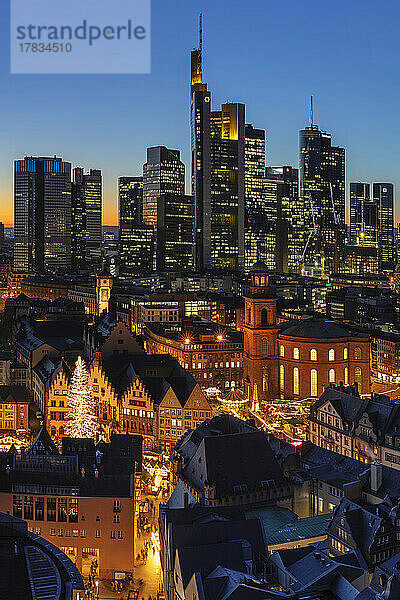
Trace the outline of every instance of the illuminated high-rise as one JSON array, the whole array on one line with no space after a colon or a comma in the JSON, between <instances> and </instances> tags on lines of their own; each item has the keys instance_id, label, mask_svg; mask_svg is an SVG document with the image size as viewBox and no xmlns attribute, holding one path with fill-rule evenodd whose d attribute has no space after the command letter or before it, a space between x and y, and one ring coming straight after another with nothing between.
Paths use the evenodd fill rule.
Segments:
<instances>
[{"instance_id":1,"label":"illuminated high-rise","mask_svg":"<svg viewBox=\"0 0 400 600\"><path fill-rule=\"evenodd\" d=\"M350 241L352 245L357 246L377 247L378 243L378 215L377 204L370 195L370 183L352 182L350 184Z\"/></svg>"},{"instance_id":2,"label":"illuminated high-rise","mask_svg":"<svg viewBox=\"0 0 400 600\"><path fill-rule=\"evenodd\" d=\"M14 271L19 272L64 272L70 269L71 265L71 164L56 157L26 157L21 160L16 160L14 166Z\"/></svg>"},{"instance_id":3,"label":"illuminated high-rise","mask_svg":"<svg viewBox=\"0 0 400 600\"><path fill-rule=\"evenodd\" d=\"M185 194L185 165L180 159L180 151L169 149L163 146L155 146L147 149L147 160L143 167L143 208L142 212L144 224L153 226L155 229L157 225L157 199L163 194L171 193L174 194Z\"/></svg>"},{"instance_id":4,"label":"illuminated high-rise","mask_svg":"<svg viewBox=\"0 0 400 600\"><path fill-rule=\"evenodd\" d=\"M265 183L265 130L255 128L250 124L245 125L245 271L248 272L254 263L260 260L264 262L272 269L267 248L269 245L268 239L271 227L267 220L264 189Z\"/></svg>"},{"instance_id":5,"label":"illuminated high-rise","mask_svg":"<svg viewBox=\"0 0 400 600\"><path fill-rule=\"evenodd\" d=\"M100 264L101 254L102 232L102 175L101 170L95 169L90 169L89 173L85 173L83 167L76 167L73 171L72 194L72 261L74 268L81 269L93 267Z\"/></svg>"},{"instance_id":6,"label":"illuminated high-rise","mask_svg":"<svg viewBox=\"0 0 400 600\"><path fill-rule=\"evenodd\" d=\"M327 275L332 272L337 272L344 235L345 201L345 152L344 148L332 146L331 134L321 131L316 125L312 124L299 132L299 192L304 214L304 229L302 243L304 255L303 263L305 272L316 275Z\"/></svg>"},{"instance_id":7,"label":"illuminated high-rise","mask_svg":"<svg viewBox=\"0 0 400 600\"><path fill-rule=\"evenodd\" d=\"M303 204L299 201L298 186L298 170L288 165L274 167L267 167L265 181L265 196L268 220L275 224L270 234L270 243L269 256L266 263L273 262L277 271L283 273L290 272L295 273L299 271L303 249L302 245L304 226ZM274 243L273 249L270 247Z\"/></svg>"},{"instance_id":8,"label":"illuminated high-rise","mask_svg":"<svg viewBox=\"0 0 400 600\"><path fill-rule=\"evenodd\" d=\"M392 183L373 183L373 200L377 207L378 223L378 242L380 257L380 268L384 271L390 271L394 269L395 265L395 251L394 228L394 187Z\"/></svg>"},{"instance_id":9,"label":"illuminated high-rise","mask_svg":"<svg viewBox=\"0 0 400 600\"><path fill-rule=\"evenodd\" d=\"M157 215L156 250L156 269L160 271L177 271L181 272L193 270L194 260L194 205L192 196L179 194L170 194L162 194L158 199Z\"/></svg>"},{"instance_id":10,"label":"illuminated high-rise","mask_svg":"<svg viewBox=\"0 0 400 600\"><path fill-rule=\"evenodd\" d=\"M142 220L143 190L143 177L119 177L118 182L119 220L119 245L120 273L125 274L132 274L145 271L150 271L153 269L154 257L154 236L155 234L153 226L144 224Z\"/></svg>"},{"instance_id":11,"label":"illuminated high-rise","mask_svg":"<svg viewBox=\"0 0 400 600\"><path fill-rule=\"evenodd\" d=\"M214 269L221 270L244 270L245 160L245 105L237 103L227 103L222 105L221 110L211 112L211 95L202 79L202 44L200 36L200 47L192 51L191 58L191 130L192 152L192 191L195 202L195 228L196 268L200 270Z\"/></svg>"}]
</instances>

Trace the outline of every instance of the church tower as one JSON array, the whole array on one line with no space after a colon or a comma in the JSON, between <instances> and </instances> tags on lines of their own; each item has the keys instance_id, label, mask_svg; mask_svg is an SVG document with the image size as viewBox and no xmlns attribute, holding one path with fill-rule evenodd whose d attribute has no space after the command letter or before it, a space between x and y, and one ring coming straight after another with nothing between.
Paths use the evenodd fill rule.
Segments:
<instances>
[{"instance_id":1,"label":"church tower","mask_svg":"<svg viewBox=\"0 0 400 600\"><path fill-rule=\"evenodd\" d=\"M109 301L113 284L113 277L105 269L96 275L96 300L97 314L100 315L104 310L108 311L109 307Z\"/></svg>"},{"instance_id":2,"label":"church tower","mask_svg":"<svg viewBox=\"0 0 400 600\"><path fill-rule=\"evenodd\" d=\"M268 268L263 262L259 261L253 265L250 274L251 278L250 293L245 296L245 303L243 323L244 343L243 372L245 395L253 400L269 400L279 397L278 365L277 324L277 317L276 298L271 297L269 291Z\"/></svg>"}]
</instances>

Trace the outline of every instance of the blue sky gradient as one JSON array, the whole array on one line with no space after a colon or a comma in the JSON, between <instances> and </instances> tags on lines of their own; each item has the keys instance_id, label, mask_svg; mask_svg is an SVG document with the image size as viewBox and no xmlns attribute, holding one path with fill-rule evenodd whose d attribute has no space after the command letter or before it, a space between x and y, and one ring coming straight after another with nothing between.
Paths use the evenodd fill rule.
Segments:
<instances>
[{"instance_id":1,"label":"blue sky gradient","mask_svg":"<svg viewBox=\"0 0 400 600\"><path fill-rule=\"evenodd\" d=\"M150 75L9 75L9 14L2 3L0 27L1 131L0 156L0 220L10 224L12 217L12 161L25 155L59 155L76 165L102 169L104 177L104 224L114 224L117 218L117 176L122 175L140 175L147 147L160 144L180 149L189 175L190 169L189 91L190 49L197 44L198 13L204 13L204 78L212 93L214 107L227 100L246 103L246 121L267 130L267 164L298 164L298 130L308 124L310 93L315 95L315 120L323 129L332 133L334 143L346 147L347 181L393 181L398 189L400 184L400 119L399 42L400 4L394 1L360 0L331 2L310 0L282 3L259 0L238 1L152 0L152 71Z\"/></svg>"}]
</instances>

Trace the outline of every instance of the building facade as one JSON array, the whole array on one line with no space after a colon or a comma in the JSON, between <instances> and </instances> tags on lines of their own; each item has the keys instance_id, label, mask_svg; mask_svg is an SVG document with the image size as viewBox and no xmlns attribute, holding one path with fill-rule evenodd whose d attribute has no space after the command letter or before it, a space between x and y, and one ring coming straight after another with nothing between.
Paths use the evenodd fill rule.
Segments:
<instances>
[{"instance_id":1,"label":"building facade","mask_svg":"<svg viewBox=\"0 0 400 600\"><path fill-rule=\"evenodd\" d=\"M341 243L344 232L345 206L345 152L344 148L332 146L331 134L321 131L317 125L312 124L299 132L299 186L300 200L303 206L304 218L303 248L305 253L303 262L305 271L309 274L324 275L338 270Z\"/></svg>"},{"instance_id":2,"label":"building facade","mask_svg":"<svg viewBox=\"0 0 400 600\"><path fill-rule=\"evenodd\" d=\"M74 268L83 269L92 267L100 263L101 255L102 233L102 175L101 170L95 169L90 169L89 173L85 173L83 167L76 167L73 171L72 194L72 259Z\"/></svg>"},{"instance_id":3,"label":"building facade","mask_svg":"<svg viewBox=\"0 0 400 600\"><path fill-rule=\"evenodd\" d=\"M261 399L318 397L329 384L341 381L346 382L357 382L362 393L368 393L370 389L370 344L369 337L355 332L351 332L335 323L314 318L289 321L278 325L276 310L277 299L270 294L267 265L258 262L252 268L250 292L246 294L242 328L244 335L243 375L245 392L250 399L256 396Z\"/></svg>"},{"instance_id":4,"label":"building facade","mask_svg":"<svg viewBox=\"0 0 400 600\"><path fill-rule=\"evenodd\" d=\"M71 164L56 156L52 158L44 157L27 157L14 163L14 270L18 272L49 272L68 271L71 266Z\"/></svg>"}]
</instances>

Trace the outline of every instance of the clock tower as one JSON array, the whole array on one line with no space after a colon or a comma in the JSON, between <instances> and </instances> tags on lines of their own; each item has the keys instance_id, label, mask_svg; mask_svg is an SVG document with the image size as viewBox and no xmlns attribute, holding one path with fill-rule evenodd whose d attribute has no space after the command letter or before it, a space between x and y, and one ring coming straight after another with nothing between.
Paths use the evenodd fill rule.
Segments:
<instances>
[{"instance_id":1,"label":"clock tower","mask_svg":"<svg viewBox=\"0 0 400 600\"><path fill-rule=\"evenodd\" d=\"M244 342L243 372L245 395L251 399L268 400L279 397L278 373L277 314L276 299L269 294L269 284L268 267L260 261L253 265L250 273L251 279L250 292L244 296L245 303L243 324Z\"/></svg>"},{"instance_id":2,"label":"clock tower","mask_svg":"<svg viewBox=\"0 0 400 600\"><path fill-rule=\"evenodd\" d=\"M108 311L109 305L109 301L113 284L113 277L104 268L96 277L96 300L97 314L100 315L104 311Z\"/></svg>"}]
</instances>

